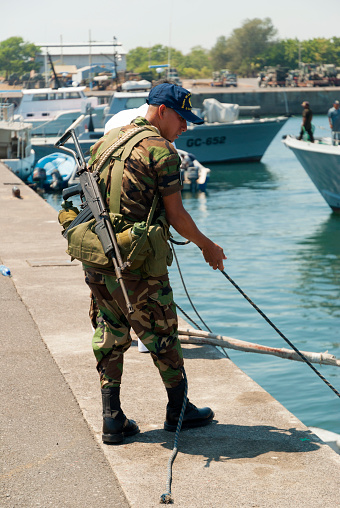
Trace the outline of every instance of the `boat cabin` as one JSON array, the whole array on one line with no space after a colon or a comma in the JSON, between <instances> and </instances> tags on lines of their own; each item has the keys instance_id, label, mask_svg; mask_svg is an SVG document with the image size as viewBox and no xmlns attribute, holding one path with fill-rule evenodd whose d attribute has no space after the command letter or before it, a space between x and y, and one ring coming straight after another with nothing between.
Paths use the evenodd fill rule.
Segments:
<instances>
[{"instance_id":1,"label":"boat cabin","mask_svg":"<svg viewBox=\"0 0 340 508\"><path fill-rule=\"evenodd\" d=\"M85 87L66 87L57 89L47 88L22 90L22 99L18 107L15 112L18 115L22 116L25 121L36 120L48 120L53 119L59 113L63 111L77 110L85 112L87 106L96 107L98 99L94 97L89 98L84 94Z\"/></svg>"},{"instance_id":2,"label":"boat cabin","mask_svg":"<svg viewBox=\"0 0 340 508\"><path fill-rule=\"evenodd\" d=\"M137 92L115 92L112 98L110 105L106 108L105 113L105 123L113 116L121 111L126 110L137 108L141 106L146 103L146 100L150 92Z\"/></svg>"},{"instance_id":3,"label":"boat cabin","mask_svg":"<svg viewBox=\"0 0 340 508\"><path fill-rule=\"evenodd\" d=\"M26 123L14 121L14 104L0 104L0 159L16 159L14 158L22 159L30 155L31 147L31 131L32 125Z\"/></svg>"}]
</instances>

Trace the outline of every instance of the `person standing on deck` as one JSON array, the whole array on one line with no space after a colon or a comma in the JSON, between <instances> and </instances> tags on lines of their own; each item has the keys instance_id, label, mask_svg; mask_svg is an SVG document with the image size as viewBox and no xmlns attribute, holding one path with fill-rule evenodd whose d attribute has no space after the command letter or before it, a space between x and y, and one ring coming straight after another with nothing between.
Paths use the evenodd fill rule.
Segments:
<instances>
[{"instance_id":1,"label":"person standing on deck","mask_svg":"<svg viewBox=\"0 0 340 508\"><path fill-rule=\"evenodd\" d=\"M338 145L339 144L340 136L340 116L339 101L335 100L333 104L333 107L329 109L328 114L329 124L332 131L332 141L333 145L337 144Z\"/></svg>"},{"instance_id":2,"label":"person standing on deck","mask_svg":"<svg viewBox=\"0 0 340 508\"><path fill-rule=\"evenodd\" d=\"M304 132L307 132L310 142L314 143L314 138L312 130L312 123L313 114L308 101L304 101L302 104L303 109L302 116L302 122L300 134L298 138L296 139L302 140Z\"/></svg>"}]
</instances>

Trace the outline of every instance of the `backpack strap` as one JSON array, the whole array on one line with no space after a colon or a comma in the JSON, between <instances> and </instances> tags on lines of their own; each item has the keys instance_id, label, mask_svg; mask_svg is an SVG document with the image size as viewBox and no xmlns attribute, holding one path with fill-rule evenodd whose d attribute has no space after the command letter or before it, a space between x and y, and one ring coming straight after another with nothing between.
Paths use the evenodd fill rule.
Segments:
<instances>
[{"instance_id":1,"label":"backpack strap","mask_svg":"<svg viewBox=\"0 0 340 508\"><path fill-rule=\"evenodd\" d=\"M136 134L127 141L125 146L121 154L116 158L111 175L111 182L110 205L109 207L111 212L115 213L119 213L120 209L120 201L122 180L125 162L130 155L135 145L147 137L159 136L161 135L149 129L139 130Z\"/></svg>"},{"instance_id":2,"label":"backpack strap","mask_svg":"<svg viewBox=\"0 0 340 508\"><path fill-rule=\"evenodd\" d=\"M156 136L160 136L160 134L154 130L152 130L147 126L143 126L141 127L136 127L128 130L123 136L119 137L120 127L113 129L109 132L107 137L101 145L98 150L95 159L91 162L91 166L95 166L96 171L100 172L103 166L110 157L117 149L126 144L129 140L139 133L145 131L149 133L148 136L143 137ZM131 147L131 151L132 149L135 143Z\"/></svg>"}]
</instances>

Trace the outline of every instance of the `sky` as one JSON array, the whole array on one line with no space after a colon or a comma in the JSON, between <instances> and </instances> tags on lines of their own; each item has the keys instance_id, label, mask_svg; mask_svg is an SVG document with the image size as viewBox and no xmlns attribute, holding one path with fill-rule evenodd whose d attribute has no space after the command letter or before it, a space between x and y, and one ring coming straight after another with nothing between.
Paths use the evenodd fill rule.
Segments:
<instances>
[{"instance_id":1,"label":"sky","mask_svg":"<svg viewBox=\"0 0 340 508\"><path fill-rule=\"evenodd\" d=\"M149 47L158 44L175 48L186 54L195 46L199 45L208 50L212 48L220 36L227 37L247 19L270 17L280 39L297 38L301 40L323 37L328 39L334 36L340 37L340 0L233 0L170 0L101 0L97 2L93 0L58 0L52 3L47 0L16 0L12 3L8 0L1 0L1 18L3 22L0 29L0 42L12 36L21 36L25 42L32 42L37 45L47 43L58 43L87 42L91 36L92 41L102 42L112 41L115 36L122 44L124 49L128 51L138 46Z\"/></svg>"}]
</instances>

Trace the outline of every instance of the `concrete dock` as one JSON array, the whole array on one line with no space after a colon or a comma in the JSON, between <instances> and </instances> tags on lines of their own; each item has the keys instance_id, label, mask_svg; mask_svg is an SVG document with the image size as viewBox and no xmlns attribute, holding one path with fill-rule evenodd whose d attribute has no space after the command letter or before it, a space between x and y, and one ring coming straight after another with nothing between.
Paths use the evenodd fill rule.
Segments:
<instances>
[{"instance_id":1,"label":"concrete dock","mask_svg":"<svg viewBox=\"0 0 340 508\"><path fill-rule=\"evenodd\" d=\"M159 506L160 496L166 491L167 465L173 447L174 435L163 430L166 400L166 392L148 354L139 353L135 342L127 353L122 386L122 403L125 414L139 423L141 433L128 439L121 445L108 446L101 443L101 402L99 382L91 346L92 331L88 317L89 292L84 282L80 262L70 262L57 218L58 213L0 162L0 210L1 224L0 263L10 267L12 278L0 276L1 328L1 460L0 505L6 507L122 507L151 508ZM310 508L333 508L340 505L340 457L277 401L212 346L184 345L184 352L190 399L197 405L209 405L215 410L215 421L209 426L180 433L178 454L173 466L172 493L175 505L181 508L213 507ZM20 199L12 194L13 185L20 189Z\"/></svg>"}]
</instances>

